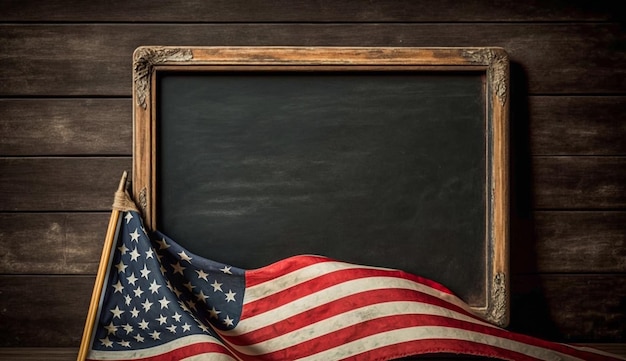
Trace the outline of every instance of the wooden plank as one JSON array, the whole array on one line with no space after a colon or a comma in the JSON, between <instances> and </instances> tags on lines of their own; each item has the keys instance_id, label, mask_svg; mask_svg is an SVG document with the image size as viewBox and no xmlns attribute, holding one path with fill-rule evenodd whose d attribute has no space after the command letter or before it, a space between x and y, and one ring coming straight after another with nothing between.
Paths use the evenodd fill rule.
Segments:
<instances>
[{"instance_id":1,"label":"wooden plank","mask_svg":"<svg viewBox=\"0 0 626 361\"><path fill-rule=\"evenodd\" d=\"M512 324L510 330L556 341L569 342L625 342L626 313L621 305L626 289L626 275L607 274L603 275L551 275L519 277L513 278ZM5 276L0 276L0 311L0 325L0 347L78 347L94 280L92 276ZM32 302L43 305L45 312L32 312Z\"/></svg>"},{"instance_id":2,"label":"wooden plank","mask_svg":"<svg viewBox=\"0 0 626 361\"><path fill-rule=\"evenodd\" d=\"M578 342L616 342L621 343L626 341L626 310L624 306L624 294L626 294L626 274L560 274L517 276L512 278L511 321L509 329L534 336L555 341Z\"/></svg>"},{"instance_id":3,"label":"wooden plank","mask_svg":"<svg viewBox=\"0 0 626 361\"><path fill-rule=\"evenodd\" d=\"M0 347L78 347L80 342L90 299L95 277L91 276L0 276L0 325ZM34 305L39 308L34 312Z\"/></svg>"},{"instance_id":4,"label":"wooden plank","mask_svg":"<svg viewBox=\"0 0 626 361\"><path fill-rule=\"evenodd\" d=\"M121 99L94 98L90 99L75 98L71 99L0 99L0 156L88 155L130 155L132 151L132 102L131 98ZM530 155L626 155L626 125L616 114L626 114L626 96L532 96L527 98L529 104L520 104L519 109L514 109L511 114L515 131L512 135L515 143L523 143L525 148L530 139ZM526 113L526 118L519 118Z\"/></svg>"},{"instance_id":5,"label":"wooden plank","mask_svg":"<svg viewBox=\"0 0 626 361\"><path fill-rule=\"evenodd\" d=\"M626 97L620 96L609 97L597 96L589 96L585 97L569 96L543 97L534 96L528 98L530 151L533 155L626 155L626 124L620 115L626 113ZM512 109L512 118L516 116L521 109Z\"/></svg>"},{"instance_id":6,"label":"wooden plank","mask_svg":"<svg viewBox=\"0 0 626 361\"><path fill-rule=\"evenodd\" d=\"M626 52L616 50L626 42L626 35L618 25L593 23L561 24L538 23L534 24L468 24L464 23L448 24L313 24L143 24L94 25L90 24L43 25L0 25L0 45L4 51L0 61L0 95L14 96L29 95L110 95L129 96L131 89L131 61L133 49L141 45L221 45L378 46L502 46L510 53L517 88L527 83L530 93L555 94L623 93L626 89Z\"/></svg>"},{"instance_id":7,"label":"wooden plank","mask_svg":"<svg viewBox=\"0 0 626 361\"><path fill-rule=\"evenodd\" d=\"M60 211L65 210L88 211L110 211L113 197L122 172L131 169L131 157L102 158L0 158L0 211Z\"/></svg>"},{"instance_id":8,"label":"wooden plank","mask_svg":"<svg viewBox=\"0 0 626 361\"><path fill-rule=\"evenodd\" d=\"M27 155L79 155L83 154L96 155L130 155L132 139L132 112L130 99L0 99L0 155L8 156Z\"/></svg>"},{"instance_id":9,"label":"wooden plank","mask_svg":"<svg viewBox=\"0 0 626 361\"><path fill-rule=\"evenodd\" d=\"M534 157L532 161L532 184L534 207L538 209L605 209L626 208L626 157L579 157L564 156L560 157Z\"/></svg>"},{"instance_id":10,"label":"wooden plank","mask_svg":"<svg viewBox=\"0 0 626 361\"><path fill-rule=\"evenodd\" d=\"M513 228L511 244L511 270L513 274L562 272L583 273L614 272L626 272L626 212L540 212L533 213L532 222L524 225L528 233ZM96 272L109 213L58 213L6 213L0 215L0 274L92 274Z\"/></svg>"},{"instance_id":11,"label":"wooden plank","mask_svg":"<svg viewBox=\"0 0 626 361\"><path fill-rule=\"evenodd\" d=\"M425 3L407 0L393 1L378 1L365 4L359 0L341 1L323 0L312 2L294 2L285 0L271 1L232 0L227 2L215 1L193 1L181 3L166 3L156 4L147 0L129 2L121 0L101 1L60 0L41 2L33 0L24 1L4 1L0 3L0 21L16 22L20 21L73 22L97 22L101 21L112 22L415 22L528 21L601 21L612 20L616 14L611 12L618 9L613 1L604 1L589 3L576 2L572 4L556 0L537 2L520 2L515 0L459 2L452 0Z\"/></svg>"},{"instance_id":12,"label":"wooden plank","mask_svg":"<svg viewBox=\"0 0 626 361\"><path fill-rule=\"evenodd\" d=\"M0 158L0 211L109 211L116 182L123 170L130 170L132 160L128 157L72 157L70 158ZM626 157L533 157L532 162L532 179L529 185L533 192L532 198L535 208L542 209L620 209L626 207Z\"/></svg>"},{"instance_id":13,"label":"wooden plank","mask_svg":"<svg viewBox=\"0 0 626 361\"><path fill-rule=\"evenodd\" d=\"M107 227L109 213L5 213L0 215L0 274L94 274L97 269Z\"/></svg>"},{"instance_id":14,"label":"wooden plank","mask_svg":"<svg viewBox=\"0 0 626 361\"><path fill-rule=\"evenodd\" d=\"M534 213L530 223L524 224L525 230L518 228L515 222L512 230L511 249L510 256L512 273L559 272L583 273L610 272L620 273L626 272L626 212L597 212L539 211Z\"/></svg>"}]
</instances>

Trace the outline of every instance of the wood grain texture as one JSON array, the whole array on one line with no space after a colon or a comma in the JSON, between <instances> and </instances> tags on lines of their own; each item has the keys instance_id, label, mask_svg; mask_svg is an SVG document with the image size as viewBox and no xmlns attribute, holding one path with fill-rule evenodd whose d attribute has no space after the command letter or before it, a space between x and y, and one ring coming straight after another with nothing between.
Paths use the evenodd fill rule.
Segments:
<instances>
[{"instance_id":1,"label":"wood grain texture","mask_svg":"<svg viewBox=\"0 0 626 361\"><path fill-rule=\"evenodd\" d=\"M95 274L97 269L110 213L6 213L0 215L0 274Z\"/></svg>"},{"instance_id":2,"label":"wood grain texture","mask_svg":"<svg viewBox=\"0 0 626 361\"><path fill-rule=\"evenodd\" d=\"M81 337L95 278L90 276L0 276L0 322L3 326L0 330L0 347L12 347L16 346L25 347L78 347ZM33 312L33 305L40 305L37 311Z\"/></svg>"},{"instance_id":3,"label":"wood grain texture","mask_svg":"<svg viewBox=\"0 0 626 361\"><path fill-rule=\"evenodd\" d=\"M538 209L605 209L626 208L626 157L578 157L565 156L561 157L536 157L532 159L532 183L534 207Z\"/></svg>"},{"instance_id":4,"label":"wood grain texture","mask_svg":"<svg viewBox=\"0 0 626 361\"><path fill-rule=\"evenodd\" d=\"M511 330L556 341L573 342L624 342L626 319L622 309L626 287L626 275L544 275L535 277L513 277L512 284L514 292ZM0 328L0 347L30 347L41 346L78 347L94 280L93 276L26 276L0 276L0 323L7 326ZM44 306L44 312L33 312L30 301Z\"/></svg>"},{"instance_id":5,"label":"wood grain texture","mask_svg":"<svg viewBox=\"0 0 626 361\"><path fill-rule=\"evenodd\" d=\"M624 309L626 290L626 274L620 274L562 274L517 276L512 278L512 300L511 305L512 315L510 329L519 332L554 341L563 340L570 342L593 342L598 339L607 342L626 342L626 316Z\"/></svg>"},{"instance_id":6,"label":"wood grain texture","mask_svg":"<svg viewBox=\"0 0 626 361\"><path fill-rule=\"evenodd\" d=\"M626 47L626 35L618 25L585 23L577 24L415 24L245 24L221 25L187 24L138 25L120 24L115 26L86 24L58 25L0 25L0 48L5 49L0 61L0 95L16 96L25 95L96 95L129 96L131 88L131 69L130 60L134 49L142 45L204 46L211 45L322 46L414 46L418 47L467 46L497 46L505 48L513 63L522 64L514 67L520 81L527 82L529 93L623 93L626 89L626 52L612 50Z\"/></svg>"},{"instance_id":7,"label":"wood grain texture","mask_svg":"<svg viewBox=\"0 0 626 361\"><path fill-rule=\"evenodd\" d=\"M356 0L342 1L322 0L305 2L246 0L218 1L188 1L180 3L164 3L157 6L152 2L145 0L129 2L121 0L113 0L106 2L71 0L58 0L42 2L29 0L25 1L4 1L0 3L0 21L91 22L236 22L425 22L526 21L601 21L614 20L619 13L611 12L618 9L613 1L583 2L569 2L558 0L520 2L515 0L458 2L451 0L432 2L417 2L408 0L363 2Z\"/></svg>"},{"instance_id":8,"label":"wood grain texture","mask_svg":"<svg viewBox=\"0 0 626 361\"><path fill-rule=\"evenodd\" d=\"M109 211L116 180L124 170L131 170L131 159L127 157L63 157L59 158L0 158L0 211ZM619 209L626 207L626 157L533 157L532 162L532 184L534 206L539 209Z\"/></svg>"},{"instance_id":9,"label":"wood grain texture","mask_svg":"<svg viewBox=\"0 0 626 361\"><path fill-rule=\"evenodd\" d=\"M132 151L132 102L131 98L115 99L85 99L75 98L71 99L0 99L0 155L9 156L90 155L130 155ZM514 120L523 123L518 127L527 127L530 155L626 155L626 124L619 115L626 114L626 97L620 96L530 96L525 110L515 106L513 114ZM527 113L526 118L520 118L519 113Z\"/></svg>"},{"instance_id":10,"label":"wood grain texture","mask_svg":"<svg viewBox=\"0 0 626 361\"><path fill-rule=\"evenodd\" d=\"M535 273L621 273L626 272L626 212L579 212L559 211L543 212L533 212L533 220L527 236L521 237L514 233L511 242L511 274L516 275ZM10 213L0 214L0 274L95 274L104 239L109 213L60 212L56 213Z\"/></svg>"},{"instance_id":11,"label":"wood grain texture","mask_svg":"<svg viewBox=\"0 0 626 361\"><path fill-rule=\"evenodd\" d=\"M515 274L530 273L598 273L602 272L611 273L626 273L626 212L601 212L539 211L532 214L532 221L529 225L526 233L518 234L514 231L511 242L511 272Z\"/></svg>"},{"instance_id":12,"label":"wood grain texture","mask_svg":"<svg viewBox=\"0 0 626 361\"><path fill-rule=\"evenodd\" d=\"M528 107L529 119L529 145L531 154L538 155L626 155L626 123L623 117L626 112L626 97L620 96L609 97L599 96L588 96L584 97L570 96L538 97L529 97ZM515 113L524 109L514 109Z\"/></svg>"},{"instance_id":13,"label":"wood grain texture","mask_svg":"<svg viewBox=\"0 0 626 361\"><path fill-rule=\"evenodd\" d=\"M0 211L59 211L63 210L84 211L109 211L111 207L116 186L123 171L131 169L131 157L99 158L78 158L0 158Z\"/></svg>"},{"instance_id":14,"label":"wood grain texture","mask_svg":"<svg viewBox=\"0 0 626 361\"><path fill-rule=\"evenodd\" d=\"M130 155L132 139L132 116L131 101L127 99L0 99L0 156L45 155Z\"/></svg>"}]
</instances>

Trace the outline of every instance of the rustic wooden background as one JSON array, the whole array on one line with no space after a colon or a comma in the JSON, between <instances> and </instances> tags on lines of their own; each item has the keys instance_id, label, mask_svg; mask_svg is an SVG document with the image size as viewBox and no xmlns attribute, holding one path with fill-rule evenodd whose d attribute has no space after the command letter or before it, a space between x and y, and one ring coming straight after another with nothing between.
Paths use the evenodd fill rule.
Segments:
<instances>
[{"instance_id":1,"label":"rustic wooden background","mask_svg":"<svg viewBox=\"0 0 626 361\"><path fill-rule=\"evenodd\" d=\"M0 359L18 359L29 353L50 360L73 359L79 344L114 193L122 171L131 169L132 140L131 79L132 50L141 45L460 46L502 46L509 52L512 62L511 138L512 146L512 227L511 232L512 330L563 342L613 343L607 347L623 352L626 339L626 72L626 23L616 1L530 1L508 0L474 1L390 1L326 0L308 1L216 0L158 4L154 1L0 0L0 348ZM40 346L39 352L23 349Z\"/></svg>"}]
</instances>

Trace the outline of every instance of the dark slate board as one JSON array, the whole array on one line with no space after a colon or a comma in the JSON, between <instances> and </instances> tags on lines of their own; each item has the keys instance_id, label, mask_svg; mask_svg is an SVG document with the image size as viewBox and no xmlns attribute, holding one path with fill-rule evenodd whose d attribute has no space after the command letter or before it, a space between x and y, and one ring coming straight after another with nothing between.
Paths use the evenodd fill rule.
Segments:
<instances>
[{"instance_id":1,"label":"dark slate board","mask_svg":"<svg viewBox=\"0 0 626 361\"><path fill-rule=\"evenodd\" d=\"M372 72L371 73L321 72L278 72L160 73L157 85L157 227L190 250L202 256L244 268L257 268L289 256L300 254L319 254L346 261L401 269L441 282L474 306L485 305L487 248L488 146L483 73Z\"/></svg>"}]
</instances>

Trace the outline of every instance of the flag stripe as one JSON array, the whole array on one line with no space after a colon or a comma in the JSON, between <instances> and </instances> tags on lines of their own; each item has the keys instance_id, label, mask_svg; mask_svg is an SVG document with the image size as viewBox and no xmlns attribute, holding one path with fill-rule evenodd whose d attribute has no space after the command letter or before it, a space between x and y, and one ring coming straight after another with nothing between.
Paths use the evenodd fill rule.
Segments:
<instances>
[{"instance_id":1,"label":"flag stripe","mask_svg":"<svg viewBox=\"0 0 626 361\"><path fill-rule=\"evenodd\" d=\"M264 307L269 310L263 313L249 312L245 304L242 314L241 320L237 326L236 331L230 331L225 334L235 333L244 334L255 330L259 328L310 310L322 304L328 303L340 298L358 294L362 292L374 290L396 289L400 290L403 289L412 290L428 294L439 293L429 288L417 283L403 279L394 277L368 277L348 281L323 289L318 292L293 300L289 303L273 308L273 304L269 301Z\"/></svg>"},{"instance_id":2,"label":"flag stripe","mask_svg":"<svg viewBox=\"0 0 626 361\"><path fill-rule=\"evenodd\" d=\"M210 336L200 335L192 335L177 339L162 345L149 348L125 351L100 351L92 350L89 355L86 361L92 361L115 360L119 361L130 360L138 361L159 360L176 360L199 354L211 355L211 360L234 360L232 353L222 344L214 338Z\"/></svg>"},{"instance_id":3,"label":"flag stripe","mask_svg":"<svg viewBox=\"0 0 626 361\"><path fill-rule=\"evenodd\" d=\"M446 306L445 302L412 290L395 290L391 293L387 288L359 293L321 305L303 313L295 315L282 321L270 324L249 333L239 334L235 337L224 336L230 341L237 345L262 342L274 337L278 334L289 333L304 327L311 326L315 323L322 322L329 322L336 318L345 318L340 321L345 324L349 320L359 320L359 313L366 312L368 316L378 313L383 314L387 308L393 308L390 312L399 312L400 309L407 313L417 314L419 313L436 314L488 325L490 325L467 314L462 310L455 310ZM374 308L371 311L368 307ZM357 314L352 316L352 312Z\"/></svg>"},{"instance_id":4,"label":"flag stripe","mask_svg":"<svg viewBox=\"0 0 626 361\"><path fill-rule=\"evenodd\" d=\"M311 360L339 360L344 359L387 346L396 346L402 343L417 340L438 340L440 352L446 352L454 347L454 343L458 341L469 341L473 343L479 343L490 346L489 351L494 347L505 351L503 355L497 355L510 360L516 360L514 353L523 353L532 359L543 360L556 360L558 355L563 360L584 360L578 358L526 344L494 336L468 330L460 330L456 328L441 326L417 326L391 330L387 332L375 334L362 338L297 359L302 361ZM485 357L496 352L488 352ZM377 354L373 353L374 360ZM396 357L394 349L393 356ZM510 350L514 352L509 354Z\"/></svg>"}]
</instances>

